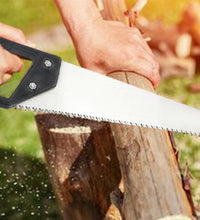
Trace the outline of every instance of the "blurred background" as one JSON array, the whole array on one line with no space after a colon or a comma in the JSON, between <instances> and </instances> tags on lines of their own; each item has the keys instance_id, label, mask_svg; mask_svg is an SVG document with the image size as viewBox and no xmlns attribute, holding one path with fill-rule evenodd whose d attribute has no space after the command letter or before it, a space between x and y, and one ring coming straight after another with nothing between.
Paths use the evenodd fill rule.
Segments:
<instances>
[{"instance_id":1,"label":"blurred background","mask_svg":"<svg viewBox=\"0 0 200 220\"><path fill-rule=\"evenodd\" d=\"M61 219L59 210L48 177L42 149L34 120L34 114L30 112L25 112L18 110L4 110L0 109L0 219L37 219L39 215L41 219ZM161 68L162 81L158 89L158 93L165 96L200 109L200 42L200 1L184 0L149 0L148 4L142 12L138 20L138 24L146 36L152 39L149 43L159 61ZM61 21L60 17L52 0L0 0L0 21L7 24L20 28L29 36L28 38L36 44L37 48L57 55L66 61L78 65L73 45ZM189 165L193 197L197 210L200 210L200 138L181 134L175 134L175 137L180 158L181 167L185 173ZM131 0L126 1L129 8L135 3Z\"/></svg>"}]
</instances>

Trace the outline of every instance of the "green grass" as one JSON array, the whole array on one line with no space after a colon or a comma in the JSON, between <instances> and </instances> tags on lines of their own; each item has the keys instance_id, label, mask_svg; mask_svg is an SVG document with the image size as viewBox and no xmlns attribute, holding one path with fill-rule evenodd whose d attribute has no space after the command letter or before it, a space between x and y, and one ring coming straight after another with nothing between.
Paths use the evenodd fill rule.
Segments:
<instances>
[{"instance_id":1,"label":"green grass","mask_svg":"<svg viewBox=\"0 0 200 220\"><path fill-rule=\"evenodd\" d=\"M188 90L188 86L192 83L200 83L200 76L198 75L192 78L173 78L165 80L162 80L162 81L157 92L167 97L172 99L197 108L200 108L200 93L192 93Z\"/></svg>"},{"instance_id":2,"label":"green grass","mask_svg":"<svg viewBox=\"0 0 200 220\"><path fill-rule=\"evenodd\" d=\"M0 22L15 26L16 27L20 28L26 33L30 33L34 31L36 31L45 27L46 28L50 26L58 23L61 22L60 16L54 5L53 0L1 0L0 3Z\"/></svg>"},{"instance_id":3,"label":"green grass","mask_svg":"<svg viewBox=\"0 0 200 220\"><path fill-rule=\"evenodd\" d=\"M13 74L12 78L2 85L0 87L0 96L5 98L9 98L13 93L16 89L24 77L31 66L32 64L32 62L28 60L24 60L24 66L22 70L18 73Z\"/></svg>"},{"instance_id":4,"label":"green grass","mask_svg":"<svg viewBox=\"0 0 200 220\"><path fill-rule=\"evenodd\" d=\"M33 220L42 219L57 220L61 219L59 210L52 189L51 185L48 179L48 174L44 163L37 159L33 159L32 157L17 154L11 150L5 149L0 149L0 219L3 220Z\"/></svg>"}]
</instances>

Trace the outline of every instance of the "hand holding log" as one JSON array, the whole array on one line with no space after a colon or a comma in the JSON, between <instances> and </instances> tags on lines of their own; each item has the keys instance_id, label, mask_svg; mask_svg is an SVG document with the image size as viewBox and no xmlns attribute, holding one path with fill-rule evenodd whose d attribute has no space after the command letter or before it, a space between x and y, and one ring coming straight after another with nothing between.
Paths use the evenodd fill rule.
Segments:
<instances>
[{"instance_id":1,"label":"hand holding log","mask_svg":"<svg viewBox=\"0 0 200 220\"><path fill-rule=\"evenodd\" d=\"M102 17L93 1L91 0L74 0L73 4L68 0L63 1L57 0L57 3L67 28L73 40L79 62L81 66L88 69L108 76L111 73L119 71L130 71L138 73L151 81L154 87L157 87L160 80L158 64L155 59L152 52L138 29L134 27L130 28L123 24L116 21L122 18L124 14L122 14L113 21L105 21ZM72 6L69 13L69 5L76 5L76 1L78 6L76 7ZM112 9L119 15L117 6ZM79 13L79 17L74 16ZM87 14L83 12L86 10ZM126 19L124 16L124 22ZM104 14L106 17L106 12Z\"/></svg>"}]
</instances>

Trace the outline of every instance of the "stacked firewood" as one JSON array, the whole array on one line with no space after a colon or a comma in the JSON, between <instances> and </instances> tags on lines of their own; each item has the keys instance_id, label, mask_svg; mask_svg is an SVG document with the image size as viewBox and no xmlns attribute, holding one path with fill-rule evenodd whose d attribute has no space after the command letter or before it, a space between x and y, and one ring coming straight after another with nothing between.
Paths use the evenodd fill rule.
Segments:
<instances>
[{"instance_id":1,"label":"stacked firewood","mask_svg":"<svg viewBox=\"0 0 200 220\"><path fill-rule=\"evenodd\" d=\"M146 19L142 17L139 18L137 23L139 27L143 32L145 37L150 37L151 39L148 43L154 52L160 64L160 70L162 77L167 78L165 77L175 76L190 77L194 76L197 71L200 70L200 5L197 3L193 3L188 5L187 5L182 14L182 17L180 22L172 26L167 26L161 21L154 22L150 22Z\"/></svg>"}]
</instances>

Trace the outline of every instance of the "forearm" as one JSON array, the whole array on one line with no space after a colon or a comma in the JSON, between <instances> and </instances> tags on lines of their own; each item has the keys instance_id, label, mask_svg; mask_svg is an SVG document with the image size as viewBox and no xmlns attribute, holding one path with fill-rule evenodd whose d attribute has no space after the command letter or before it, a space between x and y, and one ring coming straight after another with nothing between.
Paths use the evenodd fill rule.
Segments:
<instances>
[{"instance_id":1,"label":"forearm","mask_svg":"<svg viewBox=\"0 0 200 220\"><path fill-rule=\"evenodd\" d=\"M86 26L99 19L101 19L101 15L96 6L93 0L55 0L55 2L60 12L65 25L72 38L73 38L81 33L82 31Z\"/></svg>"}]
</instances>

